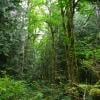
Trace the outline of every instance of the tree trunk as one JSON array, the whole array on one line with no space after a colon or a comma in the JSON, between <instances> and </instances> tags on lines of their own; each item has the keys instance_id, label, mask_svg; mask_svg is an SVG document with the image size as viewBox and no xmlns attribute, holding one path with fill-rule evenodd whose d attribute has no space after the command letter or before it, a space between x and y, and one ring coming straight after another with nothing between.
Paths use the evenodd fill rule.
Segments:
<instances>
[{"instance_id":1,"label":"tree trunk","mask_svg":"<svg viewBox=\"0 0 100 100\"><path fill-rule=\"evenodd\" d=\"M67 9L67 32L66 30L67 36L66 36L68 39L68 45L67 43L68 47L68 52L67 50L68 54L68 77L71 84L72 85L74 84L72 83L77 83L78 82L77 79L78 81L77 75L78 71L76 70L78 69L77 66L76 57L75 53L75 49L74 45L75 43L73 30L74 26L73 24L74 12L74 6L75 0L70 0L69 3L69 5Z\"/></svg>"},{"instance_id":2,"label":"tree trunk","mask_svg":"<svg viewBox=\"0 0 100 100\"><path fill-rule=\"evenodd\" d=\"M67 80L68 76L68 70L67 72L68 68L68 63L67 59L68 55L67 50L68 50L68 46L64 43L64 47L65 59L66 61L64 69L65 69L64 72L65 77ZM64 32L64 36L66 37L66 26L65 17L65 13L62 6L61 7L61 12L62 20L62 24Z\"/></svg>"},{"instance_id":3,"label":"tree trunk","mask_svg":"<svg viewBox=\"0 0 100 100\"><path fill-rule=\"evenodd\" d=\"M52 70L51 73L52 71L52 83L55 84L56 72L56 59L55 46L55 34L52 30L51 28L52 40L52 68L51 66Z\"/></svg>"},{"instance_id":4,"label":"tree trunk","mask_svg":"<svg viewBox=\"0 0 100 100\"><path fill-rule=\"evenodd\" d=\"M56 51L55 44L55 33L52 26L50 26L51 33L52 45L52 62L51 71L51 75L52 89L52 99L54 100L55 96L55 88L56 74L56 54L55 49Z\"/></svg>"}]
</instances>

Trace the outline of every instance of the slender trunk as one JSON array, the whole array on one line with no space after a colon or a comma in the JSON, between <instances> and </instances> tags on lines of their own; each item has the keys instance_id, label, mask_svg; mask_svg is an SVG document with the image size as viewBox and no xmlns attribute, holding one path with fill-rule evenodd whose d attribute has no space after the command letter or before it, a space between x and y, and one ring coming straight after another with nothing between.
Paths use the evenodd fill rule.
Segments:
<instances>
[{"instance_id":1,"label":"slender trunk","mask_svg":"<svg viewBox=\"0 0 100 100\"><path fill-rule=\"evenodd\" d=\"M67 80L68 77L68 70L67 72L68 68L68 63L67 59L68 55L67 50L68 52L68 47L64 42L64 47L65 55L65 59L66 61L65 66L64 70L65 68L64 73ZM61 6L61 10L62 22L62 23L63 28L64 32L65 37L67 35L66 32L66 26L65 17L65 13L62 7Z\"/></svg>"},{"instance_id":2,"label":"slender trunk","mask_svg":"<svg viewBox=\"0 0 100 100\"><path fill-rule=\"evenodd\" d=\"M52 90L52 100L54 100L55 92L55 87L56 73L56 54L55 49L56 51L55 44L55 31L54 30L55 26L54 28L53 24L48 23L48 25L50 29L51 33L52 45L52 57L51 61L52 59L51 72L51 76L52 88L51 86ZM51 17L52 16L52 12L51 7L48 7L49 4L51 4L51 1L53 0L46 0L46 3L49 11L49 16ZM50 6L51 6L52 5L50 5Z\"/></svg>"},{"instance_id":3,"label":"slender trunk","mask_svg":"<svg viewBox=\"0 0 100 100\"><path fill-rule=\"evenodd\" d=\"M97 31L95 36L95 40L93 46L93 65L96 69L96 51L97 41L99 30L99 19L98 21L100 10L99 12L100 8L98 5L99 4L99 0L97 0L96 5L96 9L95 10L97 19L96 20L96 25Z\"/></svg>"},{"instance_id":4,"label":"slender trunk","mask_svg":"<svg viewBox=\"0 0 100 100\"><path fill-rule=\"evenodd\" d=\"M24 69L24 60L25 48L25 41L22 41L22 48L21 49L22 53L20 61L21 61L21 76L23 76L24 71L23 73Z\"/></svg>"},{"instance_id":5,"label":"slender trunk","mask_svg":"<svg viewBox=\"0 0 100 100\"><path fill-rule=\"evenodd\" d=\"M52 33L52 83L55 84L56 71L56 59L55 46L55 35L53 31Z\"/></svg>"},{"instance_id":6,"label":"slender trunk","mask_svg":"<svg viewBox=\"0 0 100 100\"><path fill-rule=\"evenodd\" d=\"M52 46L52 60L51 71L51 75L52 89L52 99L54 100L55 96L55 88L56 74L56 54L55 49L56 51L55 44L55 34L53 29L51 25L50 28L51 32Z\"/></svg>"}]
</instances>

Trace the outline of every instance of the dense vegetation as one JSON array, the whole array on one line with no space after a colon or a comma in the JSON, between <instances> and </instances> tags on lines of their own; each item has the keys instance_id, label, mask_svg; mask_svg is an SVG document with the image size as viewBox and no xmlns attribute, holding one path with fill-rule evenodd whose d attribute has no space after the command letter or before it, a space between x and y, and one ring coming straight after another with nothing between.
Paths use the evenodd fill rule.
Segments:
<instances>
[{"instance_id":1,"label":"dense vegetation","mask_svg":"<svg viewBox=\"0 0 100 100\"><path fill-rule=\"evenodd\" d=\"M0 0L0 100L100 100L100 1L98 0Z\"/></svg>"}]
</instances>

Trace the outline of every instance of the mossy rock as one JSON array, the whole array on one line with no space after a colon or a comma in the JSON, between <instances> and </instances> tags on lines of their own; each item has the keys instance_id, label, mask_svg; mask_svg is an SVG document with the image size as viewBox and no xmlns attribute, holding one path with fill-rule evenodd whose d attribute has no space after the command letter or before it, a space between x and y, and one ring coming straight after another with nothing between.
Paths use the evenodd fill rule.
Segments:
<instances>
[{"instance_id":1,"label":"mossy rock","mask_svg":"<svg viewBox=\"0 0 100 100\"><path fill-rule=\"evenodd\" d=\"M96 85L100 85L100 79L96 84Z\"/></svg>"},{"instance_id":2,"label":"mossy rock","mask_svg":"<svg viewBox=\"0 0 100 100\"><path fill-rule=\"evenodd\" d=\"M89 93L90 95L91 97L92 95L93 100L100 100L100 89L96 88L92 88L94 89L91 89Z\"/></svg>"},{"instance_id":3,"label":"mossy rock","mask_svg":"<svg viewBox=\"0 0 100 100\"><path fill-rule=\"evenodd\" d=\"M95 88L99 88L100 90L100 79L94 86Z\"/></svg>"},{"instance_id":4,"label":"mossy rock","mask_svg":"<svg viewBox=\"0 0 100 100\"><path fill-rule=\"evenodd\" d=\"M71 100L77 100L78 98L82 98L83 96L83 89L81 88L77 85L77 86L70 87L72 86L70 86L66 88L66 94L67 92L69 97L70 95ZM67 99L66 98L66 100L67 100Z\"/></svg>"}]
</instances>

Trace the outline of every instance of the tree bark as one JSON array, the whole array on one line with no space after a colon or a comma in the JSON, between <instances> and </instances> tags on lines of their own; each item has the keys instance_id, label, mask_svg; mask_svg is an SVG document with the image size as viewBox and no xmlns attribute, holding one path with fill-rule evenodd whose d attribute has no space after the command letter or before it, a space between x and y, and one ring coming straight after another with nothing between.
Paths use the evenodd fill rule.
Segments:
<instances>
[{"instance_id":1,"label":"tree bark","mask_svg":"<svg viewBox=\"0 0 100 100\"><path fill-rule=\"evenodd\" d=\"M65 69L64 72L66 80L68 77L68 70L67 72L68 68L68 63L67 59L68 55L67 50L68 50L68 46L64 43L64 50L66 63L64 69ZM61 10L62 22L62 24L64 32L64 36L66 37L66 26L65 17L65 13L62 6L60 6Z\"/></svg>"},{"instance_id":2,"label":"tree bark","mask_svg":"<svg viewBox=\"0 0 100 100\"><path fill-rule=\"evenodd\" d=\"M77 83L78 81L77 72L78 74L77 68L78 70L77 65L75 52L75 48L74 43L75 45L74 34L73 30L74 26L73 23L74 13L75 7L74 9L75 0L69 0L69 4L67 10L67 16L66 14L67 20L67 32L66 30L67 36L66 36L68 39L68 45L67 43L68 47L68 52L67 50L68 54L68 77L71 84L72 85L74 84L72 83Z\"/></svg>"},{"instance_id":3,"label":"tree bark","mask_svg":"<svg viewBox=\"0 0 100 100\"><path fill-rule=\"evenodd\" d=\"M55 33L54 33L52 28L51 27L52 40L52 68L51 66L52 70L51 73L52 71L52 83L55 84L56 74L56 58L55 45Z\"/></svg>"}]
</instances>

